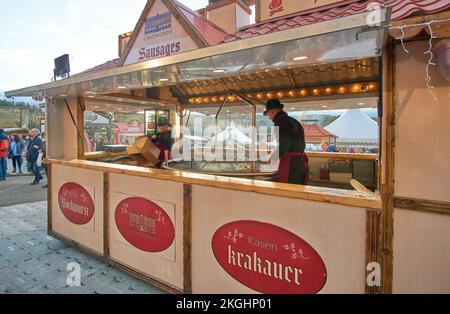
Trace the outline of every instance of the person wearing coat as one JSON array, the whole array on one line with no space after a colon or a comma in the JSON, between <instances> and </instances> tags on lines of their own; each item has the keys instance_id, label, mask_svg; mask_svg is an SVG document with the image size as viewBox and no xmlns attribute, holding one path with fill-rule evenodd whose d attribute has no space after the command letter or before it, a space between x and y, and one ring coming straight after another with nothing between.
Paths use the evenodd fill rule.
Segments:
<instances>
[{"instance_id":1,"label":"person wearing coat","mask_svg":"<svg viewBox=\"0 0 450 314\"><path fill-rule=\"evenodd\" d=\"M278 169L279 177L279 182L303 185L307 184L309 176L309 160L305 153L306 144L305 139L305 133L303 127L299 121L291 117L283 110L284 106L278 99L272 99L267 102L264 115L269 117L273 121L279 132L278 139L278 147L272 156L279 157L279 163Z\"/></svg>"},{"instance_id":2,"label":"person wearing coat","mask_svg":"<svg viewBox=\"0 0 450 314\"><path fill-rule=\"evenodd\" d=\"M40 135L40 129L34 129L30 131L31 140L27 148L27 154L26 152L27 159L31 164L31 169L35 177L34 181L30 185L37 185L43 178L40 167L37 163L40 151L43 151L44 143Z\"/></svg>"},{"instance_id":3,"label":"person wearing coat","mask_svg":"<svg viewBox=\"0 0 450 314\"><path fill-rule=\"evenodd\" d=\"M160 118L158 125L159 129L159 133L151 137L151 141L160 149L160 154L158 158L160 160L160 164L157 166L161 166L165 159L165 155L167 151L169 160L173 159L171 153L174 142L172 136L171 125L169 121L164 118Z\"/></svg>"},{"instance_id":4,"label":"person wearing coat","mask_svg":"<svg viewBox=\"0 0 450 314\"><path fill-rule=\"evenodd\" d=\"M9 153L12 159L13 169L12 174L16 174L17 173L22 174L23 154L23 153L25 149L25 144L23 140L17 135L14 135L9 148Z\"/></svg>"},{"instance_id":5,"label":"person wearing coat","mask_svg":"<svg viewBox=\"0 0 450 314\"><path fill-rule=\"evenodd\" d=\"M0 181L4 181L6 180L7 172L7 162L9 147L9 139L4 130L0 128Z\"/></svg>"}]
</instances>

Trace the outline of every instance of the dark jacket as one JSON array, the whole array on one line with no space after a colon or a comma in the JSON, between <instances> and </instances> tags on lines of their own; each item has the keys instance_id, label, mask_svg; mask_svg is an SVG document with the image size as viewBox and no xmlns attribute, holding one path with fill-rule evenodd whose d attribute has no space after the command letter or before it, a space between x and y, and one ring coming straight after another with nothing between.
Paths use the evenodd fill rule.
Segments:
<instances>
[{"instance_id":1,"label":"dark jacket","mask_svg":"<svg viewBox=\"0 0 450 314\"><path fill-rule=\"evenodd\" d=\"M158 142L170 151L171 151L174 143L174 141L172 137L172 132L170 131L163 133L158 133L156 139L152 139L152 142L156 144Z\"/></svg>"},{"instance_id":2,"label":"dark jacket","mask_svg":"<svg viewBox=\"0 0 450 314\"><path fill-rule=\"evenodd\" d=\"M38 158L39 152L39 151L43 149L44 145L44 143L41 137L39 136L37 136L33 139L32 139L28 145L27 150L27 160L31 162L36 162ZM34 148L35 145L38 146L38 149Z\"/></svg>"},{"instance_id":3,"label":"dark jacket","mask_svg":"<svg viewBox=\"0 0 450 314\"><path fill-rule=\"evenodd\" d=\"M283 110L275 116L274 121L275 127L279 127L278 143L278 147L275 153L275 158L277 155L281 158L285 157L290 153L304 153L306 146L304 129L300 122L293 118L288 116ZM306 179L309 173L306 155L302 157L297 155L290 158L289 166L288 183L295 184L306 184ZM305 157L306 161L303 161Z\"/></svg>"},{"instance_id":4,"label":"dark jacket","mask_svg":"<svg viewBox=\"0 0 450 314\"><path fill-rule=\"evenodd\" d=\"M10 143L9 152L11 156L21 156L23 152L25 149L25 144L23 140L19 139L19 141L17 142L14 141L15 145L12 144L14 143L12 142ZM14 146L14 152L13 149L13 145Z\"/></svg>"},{"instance_id":5,"label":"dark jacket","mask_svg":"<svg viewBox=\"0 0 450 314\"><path fill-rule=\"evenodd\" d=\"M293 118L288 116L288 114L282 111L275 116L274 121L275 127L279 127L278 149L278 153L280 158L285 156L291 152L296 152L303 153L306 147L304 130L300 122Z\"/></svg>"}]
</instances>

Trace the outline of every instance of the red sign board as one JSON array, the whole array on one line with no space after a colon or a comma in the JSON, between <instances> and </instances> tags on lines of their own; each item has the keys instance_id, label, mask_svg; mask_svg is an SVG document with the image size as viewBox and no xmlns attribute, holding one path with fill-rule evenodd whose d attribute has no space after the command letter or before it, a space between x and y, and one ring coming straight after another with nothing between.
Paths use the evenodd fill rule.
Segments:
<instances>
[{"instance_id":1,"label":"red sign board","mask_svg":"<svg viewBox=\"0 0 450 314\"><path fill-rule=\"evenodd\" d=\"M173 222L166 212L160 206L149 200L138 197L132 197L124 200L117 206L115 214L115 219L117 227L122 236L131 244L138 249L148 252L162 252L168 249L174 241L175 235L175 230Z\"/></svg>"},{"instance_id":2,"label":"red sign board","mask_svg":"<svg viewBox=\"0 0 450 314\"><path fill-rule=\"evenodd\" d=\"M78 225L84 225L88 223L92 220L95 210L94 203L91 196L88 191L80 185L75 183L70 182L63 185L60 189L58 195L58 200L59 206L64 216L71 222Z\"/></svg>"},{"instance_id":3,"label":"red sign board","mask_svg":"<svg viewBox=\"0 0 450 314\"><path fill-rule=\"evenodd\" d=\"M312 246L293 233L275 225L254 221L236 221L223 226L217 230L213 237L212 244L213 252L218 262L227 273L242 284L256 291L267 294L315 294L322 290L327 280L327 273L325 265L322 259Z\"/></svg>"}]
</instances>

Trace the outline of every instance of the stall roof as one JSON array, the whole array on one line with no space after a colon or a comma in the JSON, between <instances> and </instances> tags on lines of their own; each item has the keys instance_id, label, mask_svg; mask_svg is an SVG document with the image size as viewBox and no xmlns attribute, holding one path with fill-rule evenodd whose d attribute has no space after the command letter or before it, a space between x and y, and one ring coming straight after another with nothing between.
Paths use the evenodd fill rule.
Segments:
<instances>
[{"instance_id":1,"label":"stall roof","mask_svg":"<svg viewBox=\"0 0 450 314\"><path fill-rule=\"evenodd\" d=\"M290 28L282 31L199 49L135 64L88 73L63 80L13 91L7 92L6 96L69 96L80 95L85 92L100 93L116 92L126 89L134 89L176 85L181 83L237 76L260 71L269 71L281 68L300 67L341 62L351 60L377 57L382 47L384 36L384 28L367 28L367 22L370 12L365 12L358 14L338 18L300 27ZM343 53L336 54L337 49L349 46L353 48ZM308 60L295 60L293 58L305 55L309 56ZM112 61L104 67L114 66L116 61ZM386 15L382 14L382 24Z\"/></svg>"},{"instance_id":2,"label":"stall roof","mask_svg":"<svg viewBox=\"0 0 450 314\"><path fill-rule=\"evenodd\" d=\"M395 21L403 19L417 12L426 13L428 14L438 12L450 7L450 0L368 0L359 2L350 1L339 6L318 11L316 10L305 11L259 23L250 25L242 28L237 32L226 37L223 42L229 42L262 35L266 34L317 23L342 17L361 13L367 11L369 7L375 3L392 7L391 21Z\"/></svg>"},{"instance_id":3,"label":"stall roof","mask_svg":"<svg viewBox=\"0 0 450 314\"><path fill-rule=\"evenodd\" d=\"M350 15L366 12L369 4L378 3L387 5L392 7L391 21L398 21L418 12L429 14L445 10L450 7L450 0L387 0L389 1L372 0L355 2L350 0L348 4L339 5L340 6L319 11L306 11L243 27L234 34L227 34L216 26L201 16L196 12L176 1L174 2L191 24L199 33L210 46L221 43L230 42L262 35L321 22ZM79 74L95 73L121 66L121 58L117 58L82 72Z\"/></svg>"}]
</instances>

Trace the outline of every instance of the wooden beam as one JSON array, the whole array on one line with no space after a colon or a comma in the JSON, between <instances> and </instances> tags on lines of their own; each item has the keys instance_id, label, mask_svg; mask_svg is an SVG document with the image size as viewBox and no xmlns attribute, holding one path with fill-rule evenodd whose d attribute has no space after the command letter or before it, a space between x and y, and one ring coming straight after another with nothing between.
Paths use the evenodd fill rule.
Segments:
<instances>
[{"instance_id":1,"label":"wooden beam","mask_svg":"<svg viewBox=\"0 0 450 314\"><path fill-rule=\"evenodd\" d=\"M450 215L450 203L441 201L429 200L411 198L399 197L394 197L394 207L396 208L409 210L425 212L429 213L446 215Z\"/></svg>"},{"instance_id":2,"label":"wooden beam","mask_svg":"<svg viewBox=\"0 0 450 314\"><path fill-rule=\"evenodd\" d=\"M109 258L110 256L110 246L109 248L110 240L110 230L109 226L110 196L109 191L110 193L109 184L109 173L103 173L104 182L103 187L103 202L104 206L103 211L103 238L104 254L105 258Z\"/></svg>"},{"instance_id":3,"label":"wooden beam","mask_svg":"<svg viewBox=\"0 0 450 314\"><path fill-rule=\"evenodd\" d=\"M83 136L84 128L84 110L85 108L84 99L80 97L77 97L77 123L76 127L79 134L79 136L77 136L77 154L79 159L84 159L85 151L85 141Z\"/></svg>"},{"instance_id":4,"label":"wooden beam","mask_svg":"<svg viewBox=\"0 0 450 314\"><path fill-rule=\"evenodd\" d=\"M183 265L184 287L184 291L187 295L192 293L192 234L192 185L184 184L184 192L183 215Z\"/></svg>"},{"instance_id":5,"label":"wooden beam","mask_svg":"<svg viewBox=\"0 0 450 314\"><path fill-rule=\"evenodd\" d=\"M385 164L384 168L385 182L381 186L382 203L381 222L381 229L379 243L382 278L381 287L381 292L387 294L392 293L393 275L393 239L394 233L393 212L393 208L395 165L395 129L396 125L395 114L396 97L395 92L395 64L396 60L395 51L395 45L389 44L387 50L386 74L385 83L386 89L383 114L386 116L386 133Z\"/></svg>"},{"instance_id":6,"label":"wooden beam","mask_svg":"<svg viewBox=\"0 0 450 314\"><path fill-rule=\"evenodd\" d=\"M368 210L367 209L366 218L366 266L373 262L380 263L379 256L379 251L378 242L380 227L380 211ZM379 294L380 287L375 286L369 287L365 281L365 288L366 294ZM368 275L366 271L364 278Z\"/></svg>"},{"instance_id":7,"label":"wooden beam","mask_svg":"<svg viewBox=\"0 0 450 314\"><path fill-rule=\"evenodd\" d=\"M422 25L417 25L420 24L427 23L433 20L435 21L440 20L442 21L450 19L450 10L448 10L443 12L434 14L425 15L404 19L397 21L392 21L389 31L390 36L396 39L399 39L403 36L404 39L409 39L414 37L420 34L424 29L429 35L430 31L428 26ZM433 31L433 35L437 38L443 38L450 37L450 21L443 22L430 24ZM401 27L403 26L408 26L403 29L404 35L402 33L400 29L392 27Z\"/></svg>"},{"instance_id":8,"label":"wooden beam","mask_svg":"<svg viewBox=\"0 0 450 314\"><path fill-rule=\"evenodd\" d=\"M48 185L47 192L47 204L48 202L47 209L47 220L48 218L47 225L47 232L51 232L52 230L52 203L53 199L52 182L52 167L51 163L46 164L48 170L47 177L47 187Z\"/></svg>"}]
</instances>

